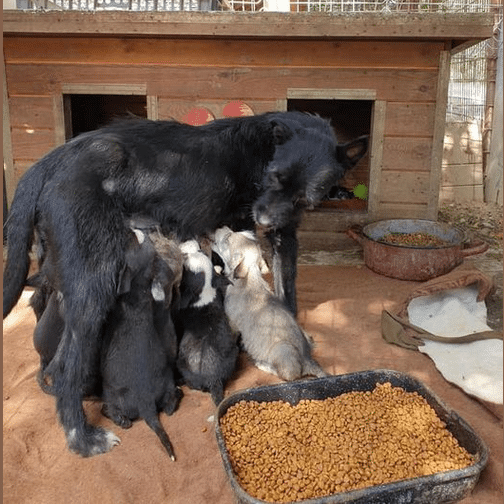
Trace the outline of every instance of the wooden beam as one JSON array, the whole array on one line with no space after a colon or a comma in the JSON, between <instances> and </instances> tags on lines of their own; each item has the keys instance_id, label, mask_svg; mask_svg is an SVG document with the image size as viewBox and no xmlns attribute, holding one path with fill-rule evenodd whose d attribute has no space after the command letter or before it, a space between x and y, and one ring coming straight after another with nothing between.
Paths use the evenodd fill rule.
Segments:
<instances>
[{"instance_id":1,"label":"wooden beam","mask_svg":"<svg viewBox=\"0 0 504 504\"><path fill-rule=\"evenodd\" d=\"M328 89L298 88L292 89L288 88L287 91L287 99L323 99L327 100L331 99L338 100L342 100L346 99L351 100L376 100L376 90L374 89Z\"/></svg>"},{"instance_id":2,"label":"wooden beam","mask_svg":"<svg viewBox=\"0 0 504 504\"><path fill-rule=\"evenodd\" d=\"M456 13L430 14L354 13L350 14L308 13L184 12L139 12L117 11L96 12L72 11L3 11L3 37L13 34L36 35L73 35L78 34L83 36L180 37L264 38L273 39L287 38L294 39L306 38L317 39L343 39L354 38L367 39L456 40L460 42L470 40L483 40L492 36L493 24L493 15L489 13L476 13L464 14Z\"/></svg>"},{"instance_id":3,"label":"wooden beam","mask_svg":"<svg viewBox=\"0 0 504 504\"><path fill-rule=\"evenodd\" d=\"M387 102L382 100L377 100L374 104L373 115L371 129L371 145L369 146L370 154L369 179L368 202L368 215L374 219L380 206L381 196L381 180L383 165L383 150L386 114Z\"/></svg>"},{"instance_id":4,"label":"wooden beam","mask_svg":"<svg viewBox=\"0 0 504 504\"><path fill-rule=\"evenodd\" d=\"M7 198L8 206L9 208L14 195L16 184L14 173L13 157L11 131L9 104L9 98L7 89L7 85L5 67L5 62L3 59L3 153L4 175L3 180L5 184L5 193Z\"/></svg>"},{"instance_id":5,"label":"wooden beam","mask_svg":"<svg viewBox=\"0 0 504 504\"><path fill-rule=\"evenodd\" d=\"M447 51L443 51L440 55L440 60L437 91L435 116L434 119L433 142L431 161L431 167L429 184L430 186L426 218L436 220L437 218L439 203L439 196L441 184L442 167L444 136L446 125L446 115L448 96L448 89L450 77L450 68L451 54Z\"/></svg>"}]
</instances>

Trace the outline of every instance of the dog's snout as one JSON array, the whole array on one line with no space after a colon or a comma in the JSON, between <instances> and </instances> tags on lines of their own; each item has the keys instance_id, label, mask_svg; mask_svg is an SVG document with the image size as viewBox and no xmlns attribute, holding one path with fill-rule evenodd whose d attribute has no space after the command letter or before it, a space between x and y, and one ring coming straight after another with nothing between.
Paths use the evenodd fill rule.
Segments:
<instances>
[{"instance_id":1,"label":"dog's snout","mask_svg":"<svg viewBox=\"0 0 504 504\"><path fill-rule=\"evenodd\" d=\"M271 219L267 214L263 213L258 213L260 214L256 214L256 218L255 219L258 225L266 227L271 227L273 223Z\"/></svg>"},{"instance_id":2,"label":"dog's snout","mask_svg":"<svg viewBox=\"0 0 504 504\"><path fill-rule=\"evenodd\" d=\"M259 203L254 206L253 211L253 217L256 223L261 226L267 227L271 227L273 223L271 217L268 212L268 208L267 205L261 204Z\"/></svg>"}]
</instances>

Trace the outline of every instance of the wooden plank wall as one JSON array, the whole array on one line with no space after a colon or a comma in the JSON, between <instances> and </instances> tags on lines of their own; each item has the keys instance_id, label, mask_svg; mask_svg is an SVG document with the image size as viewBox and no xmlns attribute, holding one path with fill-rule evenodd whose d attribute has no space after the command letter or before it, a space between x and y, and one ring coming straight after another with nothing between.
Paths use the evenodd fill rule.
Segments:
<instances>
[{"instance_id":1,"label":"wooden plank wall","mask_svg":"<svg viewBox=\"0 0 504 504\"><path fill-rule=\"evenodd\" d=\"M373 89L385 115L383 127L382 162L374 217L424 217L427 213L432 182L430 175L440 52L444 50L444 42L372 41L275 40L134 38L29 37L5 36L4 41L4 56L9 99L14 165L16 180L34 162L55 146L59 140L56 110L65 85L144 85L152 103L157 104L157 117L182 119L193 107L204 107L215 117L221 117L225 106L234 100L244 101L255 113L284 108L288 89L303 88ZM328 216L312 219L313 227L324 226Z\"/></svg>"}]
</instances>

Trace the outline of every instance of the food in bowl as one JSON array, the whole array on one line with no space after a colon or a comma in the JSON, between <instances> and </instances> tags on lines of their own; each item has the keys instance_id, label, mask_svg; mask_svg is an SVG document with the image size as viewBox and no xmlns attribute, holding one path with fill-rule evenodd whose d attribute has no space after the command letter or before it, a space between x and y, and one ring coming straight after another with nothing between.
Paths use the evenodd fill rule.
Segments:
<instances>
[{"instance_id":1,"label":"food in bowl","mask_svg":"<svg viewBox=\"0 0 504 504\"><path fill-rule=\"evenodd\" d=\"M445 247L450 245L448 242L432 234L421 232L404 233L398 232L391 232L386 234L378 241L395 245L403 246L426 247Z\"/></svg>"},{"instance_id":2,"label":"food in bowl","mask_svg":"<svg viewBox=\"0 0 504 504\"><path fill-rule=\"evenodd\" d=\"M242 400L230 406L220 420L220 427L236 478L245 491L255 498L277 503L305 500L356 489L467 467L474 463L474 457L462 447L422 396L415 392L409 392L388 382L379 384L371 391L354 391L321 400L303 399L293 406L282 400L263 402Z\"/></svg>"}]
</instances>

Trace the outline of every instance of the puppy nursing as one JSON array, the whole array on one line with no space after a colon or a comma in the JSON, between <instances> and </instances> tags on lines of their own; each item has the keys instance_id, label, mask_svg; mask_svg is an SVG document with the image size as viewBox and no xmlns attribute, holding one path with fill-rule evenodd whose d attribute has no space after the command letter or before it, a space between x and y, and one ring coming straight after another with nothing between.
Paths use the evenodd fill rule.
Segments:
<instances>
[{"instance_id":1,"label":"puppy nursing","mask_svg":"<svg viewBox=\"0 0 504 504\"><path fill-rule=\"evenodd\" d=\"M215 404L219 404L224 396L224 385L234 372L238 351L236 337L231 329L224 310L224 294L228 281L216 272L209 257L204 254L195 240L182 243L181 249L184 254L184 270L181 289L180 307L176 314L176 323L180 338L177 363L177 367L187 385L193 388L210 392Z\"/></svg>"},{"instance_id":2,"label":"puppy nursing","mask_svg":"<svg viewBox=\"0 0 504 504\"><path fill-rule=\"evenodd\" d=\"M158 418L158 412L163 411L169 415L175 411L182 394L175 385L173 370L176 348L176 336L173 323L165 324L161 333L157 330L154 315L157 303L163 304L165 313L169 314L168 308L171 301L171 293L175 276L173 272L157 253L149 237L140 230L135 230L135 235L131 239L126 253L127 265L122 277L117 304L105 326L102 350L101 369L103 384L103 404L102 412L120 426L127 429L135 419L142 418L157 435L165 448L171 459L175 460L172 445Z\"/></svg>"},{"instance_id":3,"label":"puppy nursing","mask_svg":"<svg viewBox=\"0 0 504 504\"><path fill-rule=\"evenodd\" d=\"M223 259L226 274L232 283L227 288L225 299L225 310L233 329L240 332L243 346L259 368L274 374L287 381L298 379L304 376L311 375L322 377L327 375L311 355L311 345L305 333L299 326L291 313L283 302L273 294L268 284L262 277L266 265L262 257L259 243L250 231L234 232L225 227L215 231L214 250Z\"/></svg>"}]
</instances>

